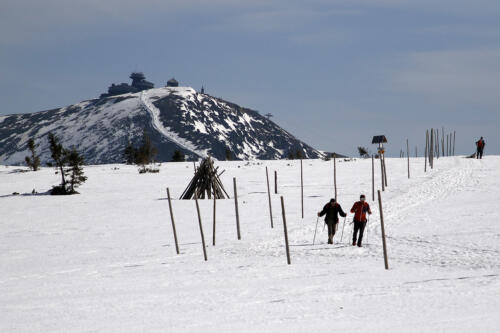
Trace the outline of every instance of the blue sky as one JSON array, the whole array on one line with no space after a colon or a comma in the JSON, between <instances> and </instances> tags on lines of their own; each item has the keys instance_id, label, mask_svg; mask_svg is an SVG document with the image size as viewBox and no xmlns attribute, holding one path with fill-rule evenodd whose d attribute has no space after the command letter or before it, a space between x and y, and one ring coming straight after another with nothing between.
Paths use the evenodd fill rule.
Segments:
<instances>
[{"instance_id":1,"label":"blue sky","mask_svg":"<svg viewBox=\"0 0 500 333\"><path fill-rule=\"evenodd\" d=\"M487 142L487 153L500 154L500 10L500 1L428 0L332 0L300 1L154 0L20 1L2 0L0 7L0 114L25 113L63 106L98 96L111 82L129 82L128 75L133 70L143 71L149 80L162 87L173 75L182 83L198 89L204 84L208 93L265 113L272 113L276 122L299 138L319 149L354 154L358 145L369 146L373 135L387 134L389 154L398 155L407 138L422 151L425 128L434 127L457 130L457 153L472 153L477 136L483 135Z\"/></svg>"}]
</instances>

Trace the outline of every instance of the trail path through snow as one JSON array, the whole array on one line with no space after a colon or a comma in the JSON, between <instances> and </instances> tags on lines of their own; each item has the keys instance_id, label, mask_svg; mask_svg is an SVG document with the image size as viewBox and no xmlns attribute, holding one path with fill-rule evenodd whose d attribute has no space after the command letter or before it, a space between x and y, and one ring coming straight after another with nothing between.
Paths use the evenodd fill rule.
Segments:
<instances>
[{"instance_id":1,"label":"trail path through snow","mask_svg":"<svg viewBox=\"0 0 500 333\"><path fill-rule=\"evenodd\" d=\"M152 122L151 121L152 126L168 140L173 142L185 149L200 157L206 157L206 153L199 151L196 146L187 140L181 138L174 132L170 130L164 126L160 119L160 111L151 101L151 97L158 93L157 89L149 89L141 92L139 96L140 103L146 111L150 114ZM160 88L163 89L169 89L167 88Z\"/></svg>"}]
</instances>

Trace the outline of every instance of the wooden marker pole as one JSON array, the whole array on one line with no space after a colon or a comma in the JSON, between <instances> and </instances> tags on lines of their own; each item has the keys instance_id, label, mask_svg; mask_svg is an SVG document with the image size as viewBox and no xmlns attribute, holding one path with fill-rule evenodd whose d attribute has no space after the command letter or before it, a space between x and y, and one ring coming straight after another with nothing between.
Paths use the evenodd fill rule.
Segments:
<instances>
[{"instance_id":1,"label":"wooden marker pole","mask_svg":"<svg viewBox=\"0 0 500 333\"><path fill-rule=\"evenodd\" d=\"M453 146L452 155L455 156L455 145L456 131L454 131L453 138Z\"/></svg>"},{"instance_id":2,"label":"wooden marker pole","mask_svg":"<svg viewBox=\"0 0 500 333\"><path fill-rule=\"evenodd\" d=\"M384 173L384 170L382 154L379 153L379 156L381 168L381 179L382 191L385 191Z\"/></svg>"},{"instance_id":3,"label":"wooden marker pole","mask_svg":"<svg viewBox=\"0 0 500 333\"><path fill-rule=\"evenodd\" d=\"M236 178L233 178L234 194L235 208L236 218L237 232L237 236L238 240L241 240L240 228L239 215L238 205L237 192L236 182Z\"/></svg>"},{"instance_id":4,"label":"wooden marker pole","mask_svg":"<svg viewBox=\"0 0 500 333\"><path fill-rule=\"evenodd\" d=\"M291 264L289 248L288 236L287 229L285 212L284 201L283 196L281 196L281 202L282 212L283 224L285 240L286 253L287 257L287 262L289 265Z\"/></svg>"},{"instance_id":5,"label":"wooden marker pole","mask_svg":"<svg viewBox=\"0 0 500 333\"><path fill-rule=\"evenodd\" d=\"M274 171L274 176L275 190L275 194L279 193L278 192L277 177L277 171Z\"/></svg>"},{"instance_id":6,"label":"wooden marker pole","mask_svg":"<svg viewBox=\"0 0 500 333\"><path fill-rule=\"evenodd\" d=\"M195 200L198 217L199 227L201 236L202 244L203 248L204 260L207 261L207 256L205 242L203 229L202 224L201 217L198 200L196 193L195 195Z\"/></svg>"},{"instance_id":7,"label":"wooden marker pole","mask_svg":"<svg viewBox=\"0 0 500 333\"><path fill-rule=\"evenodd\" d=\"M213 246L215 246L216 242L216 195L215 184L213 187L214 192L213 197Z\"/></svg>"},{"instance_id":8,"label":"wooden marker pole","mask_svg":"<svg viewBox=\"0 0 500 333\"><path fill-rule=\"evenodd\" d=\"M443 156L444 154L445 149L444 142L444 135L445 137L444 132L444 127L442 127L442 146Z\"/></svg>"},{"instance_id":9,"label":"wooden marker pole","mask_svg":"<svg viewBox=\"0 0 500 333\"><path fill-rule=\"evenodd\" d=\"M304 195L303 186L303 161L301 157L300 163L301 179L301 204L302 220L304 217L304 198L303 193Z\"/></svg>"},{"instance_id":10,"label":"wooden marker pole","mask_svg":"<svg viewBox=\"0 0 500 333\"><path fill-rule=\"evenodd\" d=\"M410 156L409 147L409 143L408 139L406 140L407 146L407 157L408 173L408 179L410 179Z\"/></svg>"},{"instance_id":11,"label":"wooden marker pole","mask_svg":"<svg viewBox=\"0 0 500 333\"><path fill-rule=\"evenodd\" d=\"M425 148L424 165L424 172L426 172L427 168L428 153L429 139L429 134L427 129L426 132L426 141Z\"/></svg>"},{"instance_id":12,"label":"wooden marker pole","mask_svg":"<svg viewBox=\"0 0 500 333\"><path fill-rule=\"evenodd\" d=\"M379 189L378 192L378 196L380 215L381 229L383 246L384 260L385 265L385 269L387 270L389 269L387 251L386 242L385 233L383 215L382 204L381 193Z\"/></svg>"},{"instance_id":13,"label":"wooden marker pole","mask_svg":"<svg viewBox=\"0 0 500 333\"><path fill-rule=\"evenodd\" d=\"M452 133L448 134L449 139L448 139L450 142L448 144L448 156L451 156L451 138L451 134Z\"/></svg>"},{"instance_id":14,"label":"wooden marker pole","mask_svg":"<svg viewBox=\"0 0 500 333\"><path fill-rule=\"evenodd\" d=\"M431 129L430 140L430 144L429 159L429 163L432 170L433 167L433 162L434 148L435 144L434 139L434 129Z\"/></svg>"},{"instance_id":15,"label":"wooden marker pole","mask_svg":"<svg viewBox=\"0 0 500 333\"><path fill-rule=\"evenodd\" d=\"M173 213L171 201L171 198L169 188L167 188L167 193L169 208L170 213L171 221L173 232L176 249L176 253L178 254L180 253L178 243L177 237L176 230Z\"/></svg>"},{"instance_id":16,"label":"wooden marker pole","mask_svg":"<svg viewBox=\"0 0 500 333\"><path fill-rule=\"evenodd\" d=\"M385 160L385 154L386 153L382 154L383 158L383 163L384 179L385 187L388 187L387 174L387 172Z\"/></svg>"},{"instance_id":17,"label":"wooden marker pole","mask_svg":"<svg viewBox=\"0 0 500 333\"><path fill-rule=\"evenodd\" d=\"M271 228L273 228L273 223L272 208L270 192L269 177L268 173L268 169L266 166L266 171L267 189L268 196L269 208L270 220L271 224Z\"/></svg>"},{"instance_id":18,"label":"wooden marker pole","mask_svg":"<svg viewBox=\"0 0 500 333\"><path fill-rule=\"evenodd\" d=\"M437 159L438 158L440 157L439 136L439 130L436 131L436 136L435 136L437 144L435 151L436 155ZM442 156L444 156L444 146L443 149L441 153Z\"/></svg>"},{"instance_id":19,"label":"wooden marker pole","mask_svg":"<svg viewBox=\"0 0 500 333\"><path fill-rule=\"evenodd\" d=\"M372 161L372 201L376 200L375 199L374 195L375 191L374 176L374 157L373 153L371 157Z\"/></svg>"},{"instance_id":20,"label":"wooden marker pole","mask_svg":"<svg viewBox=\"0 0 500 333\"><path fill-rule=\"evenodd\" d=\"M194 174L196 174L196 163L194 160L193 162Z\"/></svg>"},{"instance_id":21,"label":"wooden marker pole","mask_svg":"<svg viewBox=\"0 0 500 333\"><path fill-rule=\"evenodd\" d=\"M334 165L334 195L336 202L337 200L337 189L336 172L336 154L333 155Z\"/></svg>"}]
</instances>

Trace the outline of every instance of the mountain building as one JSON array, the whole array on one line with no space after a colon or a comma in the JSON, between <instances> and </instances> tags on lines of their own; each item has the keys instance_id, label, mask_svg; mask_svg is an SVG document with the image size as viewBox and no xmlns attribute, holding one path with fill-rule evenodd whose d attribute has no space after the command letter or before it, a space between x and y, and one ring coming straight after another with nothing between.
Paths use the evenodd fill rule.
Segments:
<instances>
[{"instance_id":1,"label":"mountain building","mask_svg":"<svg viewBox=\"0 0 500 333\"><path fill-rule=\"evenodd\" d=\"M179 82L174 78L171 78L171 79L167 81L167 85L165 86L170 87L177 87L179 86Z\"/></svg>"},{"instance_id":2,"label":"mountain building","mask_svg":"<svg viewBox=\"0 0 500 333\"><path fill-rule=\"evenodd\" d=\"M100 95L100 98L124 94L129 93L133 93L154 88L154 83L150 82L145 79L145 75L141 72L134 72L129 76L132 80L131 86L126 83L114 84L108 87L108 92Z\"/></svg>"}]
</instances>

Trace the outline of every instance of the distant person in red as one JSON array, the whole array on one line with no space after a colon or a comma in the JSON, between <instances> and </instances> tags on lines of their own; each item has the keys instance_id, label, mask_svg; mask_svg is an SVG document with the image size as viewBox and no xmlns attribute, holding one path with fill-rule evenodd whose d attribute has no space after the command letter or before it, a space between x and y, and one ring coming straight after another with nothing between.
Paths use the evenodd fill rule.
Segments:
<instances>
[{"instance_id":1,"label":"distant person in red","mask_svg":"<svg viewBox=\"0 0 500 333\"><path fill-rule=\"evenodd\" d=\"M366 214L367 213L371 215L372 213L369 205L366 201L365 195L360 195L360 201L355 202L350 212L355 214L353 222L354 222L353 242L352 244L353 246L358 245L358 247L362 247L362 242L364 230L366 226L367 221ZM359 230L359 238L357 236Z\"/></svg>"},{"instance_id":2,"label":"distant person in red","mask_svg":"<svg viewBox=\"0 0 500 333\"><path fill-rule=\"evenodd\" d=\"M477 159L482 159L483 155L484 148L485 146L485 142L482 136L476 143L477 151L476 155Z\"/></svg>"},{"instance_id":3,"label":"distant person in red","mask_svg":"<svg viewBox=\"0 0 500 333\"><path fill-rule=\"evenodd\" d=\"M335 234L337 225L339 221L338 215L345 217L346 215L339 204L338 204L334 198L332 198L329 203L325 205L321 212L318 212L318 216L320 217L326 214L325 219L325 223L328 227L328 244L333 244L333 238Z\"/></svg>"}]
</instances>

